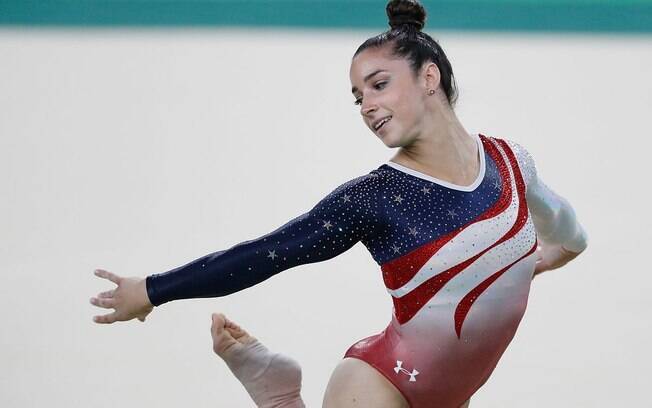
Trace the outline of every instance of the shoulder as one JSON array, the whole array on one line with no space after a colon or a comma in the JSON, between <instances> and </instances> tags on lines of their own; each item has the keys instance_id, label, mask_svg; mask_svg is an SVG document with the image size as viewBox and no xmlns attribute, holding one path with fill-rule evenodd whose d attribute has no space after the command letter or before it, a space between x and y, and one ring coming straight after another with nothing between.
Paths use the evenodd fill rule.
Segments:
<instances>
[{"instance_id":1,"label":"shoulder","mask_svg":"<svg viewBox=\"0 0 652 408\"><path fill-rule=\"evenodd\" d=\"M317 207L325 208L323 207L343 206L374 207L377 200L378 192L382 190L386 182L388 176L383 168L379 168L373 170L366 174L360 175L345 182L336 187L318 203Z\"/></svg>"},{"instance_id":2,"label":"shoulder","mask_svg":"<svg viewBox=\"0 0 652 408\"><path fill-rule=\"evenodd\" d=\"M382 169L375 169L366 174L358 176L343 183L334 189L332 193L338 195L347 192L357 192L361 193L365 191L370 191L378 189L384 182L387 176Z\"/></svg>"},{"instance_id":3,"label":"shoulder","mask_svg":"<svg viewBox=\"0 0 652 408\"><path fill-rule=\"evenodd\" d=\"M493 138L497 140L504 142L511 151L515 157L517 161L520 170L526 183L527 184L536 177L536 168L534 160L532 156L527 149L520 144L512 140L504 139L499 139Z\"/></svg>"}]
</instances>

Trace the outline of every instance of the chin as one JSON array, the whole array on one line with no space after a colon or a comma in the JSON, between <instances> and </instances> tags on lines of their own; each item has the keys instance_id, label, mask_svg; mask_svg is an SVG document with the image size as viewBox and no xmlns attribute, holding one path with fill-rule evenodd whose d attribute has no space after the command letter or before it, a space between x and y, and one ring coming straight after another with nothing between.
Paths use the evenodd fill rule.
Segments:
<instances>
[{"instance_id":1,"label":"chin","mask_svg":"<svg viewBox=\"0 0 652 408\"><path fill-rule=\"evenodd\" d=\"M392 148L402 147L407 144L406 143L404 139L399 136L393 135L389 134L391 135L386 135L383 137L378 136L387 147Z\"/></svg>"},{"instance_id":2,"label":"chin","mask_svg":"<svg viewBox=\"0 0 652 408\"><path fill-rule=\"evenodd\" d=\"M384 138L382 139L381 139L385 145L389 148L393 148L400 147L403 145L400 142L400 141Z\"/></svg>"}]
</instances>

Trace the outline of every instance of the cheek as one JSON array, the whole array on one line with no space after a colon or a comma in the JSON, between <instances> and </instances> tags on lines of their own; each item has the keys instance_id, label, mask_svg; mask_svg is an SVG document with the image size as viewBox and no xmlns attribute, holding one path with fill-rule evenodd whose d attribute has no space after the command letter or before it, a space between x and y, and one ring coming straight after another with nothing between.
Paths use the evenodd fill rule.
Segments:
<instances>
[{"instance_id":1,"label":"cheek","mask_svg":"<svg viewBox=\"0 0 652 408\"><path fill-rule=\"evenodd\" d=\"M416 100L414 95L406 96L398 103L397 102L395 113L398 119L396 128L397 132L393 135L396 139L391 142L396 146L390 146L393 147L406 146L413 142L422 129L422 120L425 114L425 107L420 101Z\"/></svg>"},{"instance_id":2,"label":"cheek","mask_svg":"<svg viewBox=\"0 0 652 408\"><path fill-rule=\"evenodd\" d=\"M413 99L413 95L411 100L407 95L397 101L397 105L396 114L402 127L405 129L407 129L417 125L418 120L423 114L423 106L417 103Z\"/></svg>"}]
</instances>

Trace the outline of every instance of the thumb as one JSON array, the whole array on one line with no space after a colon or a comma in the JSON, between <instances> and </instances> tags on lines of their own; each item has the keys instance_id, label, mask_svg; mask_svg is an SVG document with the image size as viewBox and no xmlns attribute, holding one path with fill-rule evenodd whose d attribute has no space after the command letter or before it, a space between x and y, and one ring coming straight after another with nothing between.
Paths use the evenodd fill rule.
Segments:
<instances>
[{"instance_id":1,"label":"thumb","mask_svg":"<svg viewBox=\"0 0 652 408\"><path fill-rule=\"evenodd\" d=\"M543 249L541 245L538 245L536 249L536 259L537 263L543 260Z\"/></svg>"}]
</instances>

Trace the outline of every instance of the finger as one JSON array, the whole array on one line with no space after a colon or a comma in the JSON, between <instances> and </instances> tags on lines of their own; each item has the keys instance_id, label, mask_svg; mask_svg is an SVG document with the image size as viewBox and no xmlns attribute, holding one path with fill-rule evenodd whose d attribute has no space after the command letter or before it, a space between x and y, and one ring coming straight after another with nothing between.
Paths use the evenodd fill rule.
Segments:
<instances>
[{"instance_id":1,"label":"finger","mask_svg":"<svg viewBox=\"0 0 652 408\"><path fill-rule=\"evenodd\" d=\"M115 308L116 303L117 303L115 299L111 298L90 298L90 303L96 306L104 308Z\"/></svg>"},{"instance_id":2,"label":"finger","mask_svg":"<svg viewBox=\"0 0 652 408\"><path fill-rule=\"evenodd\" d=\"M109 314L100 316L96 316L92 319L97 323L104 324L109 324L113 323L117 321L117 313L116 312Z\"/></svg>"},{"instance_id":3,"label":"finger","mask_svg":"<svg viewBox=\"0 0 652 408\"><path fill-rule=\"evenodd\" d=\"M106 292L102 292L97 296L100 298L110 298L114 297L115 293L115 288L114 290L104 291Z\"/></svg>"},{"instance_id":4,"label":"finger","mask_svg":"<svg viewBox=\"0 0 652 408\"><path fill-rule=\"evenodd\" d=\"M121 280L119 276L112 273L108 271L100 269L95 269L95 274L100 277L107 279L119 285Z\"/></svg>"},{"instance_id":5,"label":"finger","mask_svg":"<svg viewBox=\"0 0 652 408\"><path fill-rule=\"evenodd\" d=\"M545 271L549 269L547 264L542 261L543 262L538 262L535 267L535 274L537 274Z\"/></svg>"}]
</instances>

